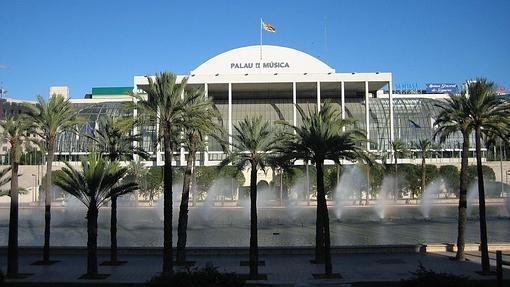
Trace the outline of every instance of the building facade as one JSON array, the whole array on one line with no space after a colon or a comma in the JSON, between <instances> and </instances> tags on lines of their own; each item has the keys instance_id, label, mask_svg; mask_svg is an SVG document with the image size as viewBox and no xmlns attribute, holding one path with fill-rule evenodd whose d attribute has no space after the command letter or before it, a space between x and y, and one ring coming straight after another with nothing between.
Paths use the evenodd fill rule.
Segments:
<instances>
[{"instance_id":1,"label":"building facade","mask_svg":"<svg viewBox=\"0 0 510 287\"><path fill-rule=\"evenodd\" d=\"M414 143L424 138L433 138L435 118L439 111L438 105L447 97L447 93L439 94L394 94L392 90L393 84L392 74L388 72L359 73L355 72L340 73L315 57L294 49L284 47L264 45L265 46L249 46L231 50L213 57L197 67L187 75L178 75L178 81L188 77L187 89L203 89L206 95L211 98L222 115L224 128L230 134L234 133L233 125L246 117L259 116L272 122L284 120L294 125L299 125L301 121L297 106L306 111L320 109L322 103L329 101L333 103L343 118L351 118L355 120L354 126L366 131L369 142L366 147L374 153L382 155L390 152L391 141L401 139L412 149ZM143 94L148 85L148 76L133 76L133 87L110 87L92 88L92 93L87 95L82 99L70 99L72 104L87 121L79 127L79 134L69 132L60 134L56 146L56 160L77 161L83 155L89 152L92 142L85 136L97 128L101 117L110 114L122 114L135 117L139 115L137 110L126 109L125 103L133 100L129 94L133 92ZM153 154L152 162L163 165L163 152L155 143L158 136L155 124L138 127L134 132L142 136L141 146ZM217 165L225 156L219 144L211 140L206 151L201 152L197 157L198 165ZM440 152L434 157L459 160L461 147L461 138L459 134L450 138L441 145ZM21 113L23 108L19 101L3 100L3 110L5 115ZM182 149L177 151L174 157L176 165L185 165L187 151ZM68 96L69 90L64 87L56 87L50 91L64 90ZM227 136L226 141L232 144L232 138ZM3 148L1 152L5 156Z\"/></svg>"}]
</instances>

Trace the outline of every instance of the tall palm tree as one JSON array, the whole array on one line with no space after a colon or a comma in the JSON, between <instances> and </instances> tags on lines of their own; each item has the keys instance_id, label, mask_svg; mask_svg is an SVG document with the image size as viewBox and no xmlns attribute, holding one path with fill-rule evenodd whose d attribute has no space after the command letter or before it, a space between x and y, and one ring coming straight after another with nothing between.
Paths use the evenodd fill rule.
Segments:
<instances>
[{"instance_id":1,"label":"tall palm tree","mask_svg":"<svg viewBox=\"0 0 510 287\"><path fill-rule=\"evenodd\" d=\"M134 124L133 119L115 115L108 115L99 122L99 128L89 136L95 144L94 149L113 162L117 161L130 159L135 154L145 158L149 157L148 153L140 147L134 145L135 142L141 142L140 136L132 134ZM118 261L117 242L117 195L111 196L111 211L110 234L111 243L110 254L110 261L103 264L107 265L121 265L126 261Z\"/></svg>"},{"instance_id":2,"label":"tall palm tree","mask_svg":"<svg viewBox=\"0 0 510 287\"><path fill-rule=\"evenodd\" d=\"M0 187L5 184L10 180L10 207L9 226L8 249L8 258L7 277L14 278L19 276L18 252L18 170L24 146L28 143L29 139L28 138L29 134L33 132L33 127L31 123L25 119L11 116L0 122L1 137L3 141L7 142L10 147L10 168L2 169L0 179ZM11 172L11 176L9 177L5 174L9 171Z\"/></svg>"},{"instance_id":3,"label":"tall palm tree","mask_svg":"<svg viewBox=\"0 0 510 287\"><path fill-rule=\"evenodd\" d=\"M56 173L55 180L55 184L82 202L87 208L87 231L88 235L87 242L87 278L95 278L99 276L97 262L97 221L99 208L105 204L107 200L114 196L119 196L133 191L138 188L137 183L130 181L120 181L127 174L127 168L120 167L118 163L109 161L96 154L92 154L82 160L81 166L82 170L79 171L66 162L66 166L61 171Z\"/></svg>"},{"instance_id":4,"label":"tall palm tree","mask_svg":"<svg viewBox=\"0 0 510 287\"><path fill-rule=\"evenodd\" d=\"M78 113L71 105L68 99L62 95L55 94L49 97L48 102L38 95L38 103L35 105L26 105L30 110L28 115L36 126L36 132L43 142L42 148L46 150L47 154L45 183L44 187L45 193L45 219L44 238L43 259L41 264L51 264L54 262L50 260L50 237L51 215L52 187L52 170L54 155L55 142L58 134L64 131L74 129L79 122Z\"/></svg>"},{"instance_id":5,"label":"tall palm tree","mask_svg":"<svg viewBox=\"0 0 510 287\"><path fill-rule=\"evenodd\" d=\"M145 89L147 95L139 94L133 95L138 111L153 120L159 123L158 130L160 136L158 140L162 139L164 152L164 176L163 180L164 206L164 228L163 274L173 274L172 226L172 212L173 208L172 197L172 161L176 138L180 133L176 133L182 125L186 106L197 97L199 97L199 94L190 94L186 97L182 97L186 89L187 82L187 78L184 78L179 82L174 74L168 72L164 72L156 75L155 79L148 77L148 85Z\"/></svg>"},{"instance_id":6,"label":"tall palm tree","mask_svg":"<svg viewBox=\"0 0 510 287\"><path fill-rule=\"evenodd\" d=\"M461 133L463 139L462 143L461 162L461 168L459 178L460 183L459 188L458 224L456 260L465 261L465 254L464 250L465 244L465 234L467 219L467 197L468 177L467 172L469 152L470 142L470 136L472 132L471 118L468 112L468 99L464 90L459 96L451 94L444 104L440 104L436 105L440 110L434 125L438 127L434 135L435 138L439 138L440 142L444 142L448 138Z\"/></svg>"},{"instance_id":7,"label":"tall palm tree","mask_svg":"<svg viewBox=\"0 0 510 287\"><path fill-rule=\"evenodd\" d=\"M426 182L426 159L431 153L433 144L431 140L429 139L420 139L415 145L416 148L420 150L421 154L421 189L422 195L425 190ZM413 192L413 199L414 197L414 190Z\"/></svg>"},{"instance_id":8,"label":"tall palm tree","mask_svg":"<svg viewBox=\"0 0 510 287\"><path fill-rule=\"evenodd\" d=\"M249 275L251 279L257 279L258 275L258 261L259 263L258 248L257 201L257 171L260 169L264 170L269 163L270 153L278 147L278 139L269 122L264 120L260 116L253 118L246 118L234 125L234 133L232 136L232 150L228 153L226 158L221 162L220 166L224 166L231 163L240 170L250 167L250 230Z\"/></svg>"},{"instance_id":9,"label":"tall palm tree","mask_svg":"<svg viewBox=\"0 0 510 287\"><path fill-rule=\"evenodd\" d=\"M317 174L317 208L316 241L315 259L318 263L324 261L325 265L325 274L329 276L332 275L332 269L330 245L329 216L327 207L326 196L324 185L324 160L331 160L340 165L340 159L355 161L359 160L370 162L372 161L364 147L367 140L364 132L358 129L344 129L344 127L354 124L351 119L342 119L340 114L329 101L326 101L319 111L313 110L305 113L301 108L297 107L302 119L302 126L297 126L287 125L291 127L294 132L286 132L285 143L283 146L283 151L295 159L309 160L316 166Z\"/></svg>"},{"instance_id":10,"label":"tall palm tree","mask_svg":"<svg viewBox=\"0 0 510 287\"><path fill-rule=\"evenodd\" d=\"M405 143L400 139L397 139L392 142L391 143L392 150L394 158L394 180L393 197L394 201L397 201L399 197L399 193L398 191L399 187L398 180L398 159L408 153L408 151Z\"/></svg>"},{"instance_id":11,"label":"tall palm tree","mask_svg":"<svg viewBox=\"0 0 510 287\"><path fill-rule=\"evenodd\" d=\"M497 98L496 93L496 84L481 78L474 81L468 82L467 86L469 95L467 103L469 114L472 119L472 128L475 133L475 140L479 198L479 210L481 245L482 265L482 272L490 272L490 267L488 249L487 228L485 206L485 196L481 154L481 150L482 146L481 141L482 136L492 137L495 136L502 138L507 134L510 127L510 103Z\"/></svg>"},{"instance_id":12,"label":"tall palm tree","mask_svg":"<svg viewBox=\"0 0 510 287\"><path fill-rule=\"evenodd\" d=\"M221 115L214 105L211 98L207 98L203 91L202 89L186 92L185 98L194 93L199 94L198 98L193 96L194 100L190 101L188 106L185 107L183 126L183 133L182 142L184 146L188 151L187 164L184 173L183 185L178 222L178 235L176 261L176 265L186 265L186 260L185 247L186 247L189 199L191 183L194 171L194 167L196 160L196 155L197 151L205 148L206 140L207 136L214 138L221 143L224 138L224 130L221 124Z\"/></svg>"}]
</instances>

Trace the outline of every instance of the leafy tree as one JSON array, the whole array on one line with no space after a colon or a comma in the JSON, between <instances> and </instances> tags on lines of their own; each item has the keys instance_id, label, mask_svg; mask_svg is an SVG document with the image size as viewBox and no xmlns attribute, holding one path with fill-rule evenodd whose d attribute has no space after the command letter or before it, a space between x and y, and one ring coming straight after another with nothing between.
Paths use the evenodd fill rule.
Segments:
<instances>
[{"instance_id":1,"label":"leafy tree","mask_svg":"<svg viewBox=\"0 0 510 287\"><path fill-rule=\"evenodd\" d=\"M78 171L66 161L66 166L60 171L56 173L55 180L55 184L82 202L87 208L87 231L88 235L87 242L87 271L86 276L90 278L96 278L98 275L97 256L97 221L99 209L108 200L113 196L119 196L127 193L132 192L138 188L137 183L130 181L121 182L121 180L127 173L127 168L123 168L119 166L118 162L111 162L104 159L100 156L96 154L92 154L82 161L81 166L82 170Z\"/></svg>"},{"instance_id":2,"label":"leafy tree","mask_svg":"<svg viewBox=\"0 0 510 287\"><path fill-rule=\"evenodd\" d=\"M250 278L255 280L258 276L258 246L257 205L257 172L260 168L264 171L269 162L270 152L274 151L278 146L278 139L269 121L265 121L260 117L254 118L246 118L234 125L235 132L232 136L232 151L228 152L226 159L221 162L220 166L224 166L231 163L240 170L246 167L250 168L250 253L249 258Z\"/></svg>"},{"instance_id":3,"label":"leafy tree","mask_svg":"<svg viewBox=\"0 0 510 287\"><path fill-rule=\"evenodd\" d=\"M164 220L163 263L162 270L165 275L172 274L173 270L172 228L173 194L172 186L173 184L172 159L178 132L182 127L185 114L190 111L185 108L200 95L196 94L185 93L188 79L184 78L178 82L176 75L168 72L164 72L156 74L155 78L147 76L148 81L148 85L145 89L147 95L137 94L133 95L136 103L135 107L138 109L139 113L143 114L151 120L159 123L158 128L160 137L158 140L163 142L164 158L163 188L164 198L163 208Z\"/></svg>"},{"instance_id":4,"label":"leafy tree","mask_svg":"<svg viewBox=\"0 0 510 287\"><path fill-rule=\"evenodd\" d=\"M2 169L0 172L0 187L10 181L10 207L9 224L8 247L8 256L7 277L16 278L19 274L18 249L18 191L18 173L19 165L23 149L29 142L29 134L34 132L32 123L24 118L11 116L0 122L0 138L9 144L11 162L9 168ZM11 176L6 176L9 171L11 172Z\"/></svg>"},{"instance_id":5,"label":"leafy tree","mask_svg":"<svg viewBox=\"0 0 510 287\"><path fill-rule=\"evenodd\" d=\"M357 160L362 159L370 161L363 144L367 140L363 131L356 129L349 129L344 131L344 127L350 126L353 122L349 119L342 119L337 109L327 100L319 111L315 110L309 110L307 114L298 105L297 107L302 119L302 126L294 126L287 124L294 132L285 131L283 136L284 142L282 149L287 156L293 159L301 159L305 161L311 161L316 167L317 199L316 244L315 259L319 262L325 261L325 275L332 275L332 270L330 244L329 217L326 201L326 196L324 184L324 161L329 159L334 161L336 164L340 164L340 159L353 160Z\"/></svg>"},{"instance_id":6,"label":"leafy tree","mask_svg":"<svg viewBox=\"0 0 510 287\"><path fill-rule=\"evenodd\" d=\"M58 135L65 131L74 130L76 126L82 121L78 116L78 111L71 106L69 99L62 95L52 94L46 102L41 96L37 97L38 103L35 105L26 105L31 111L27 114L36 126L36 133L41 139L41 148L47 152L46 167L46 180L44 185L45 197L45 216L44 239L43 258L42 263L51 264L50 257L50 236L51 216L52 186L52 170L54 155L55 142Z\"/></svg>"}]
</instances>

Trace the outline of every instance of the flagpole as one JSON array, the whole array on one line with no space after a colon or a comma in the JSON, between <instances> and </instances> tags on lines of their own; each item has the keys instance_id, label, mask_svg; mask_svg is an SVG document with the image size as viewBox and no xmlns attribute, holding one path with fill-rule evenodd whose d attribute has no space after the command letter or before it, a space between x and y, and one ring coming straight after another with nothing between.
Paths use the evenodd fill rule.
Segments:
<instances>
[{"instance_id":1,"label":"flagpole","mask_svg":"<svg viewBox=\"0 0 510 287\"><path fill-rule=\"evenodd\" d=\"M262 44L263 30L262 32L263 26L263 21L261 17L260 20L260 62L262 59Z\"/></svg>"}]
</instances>

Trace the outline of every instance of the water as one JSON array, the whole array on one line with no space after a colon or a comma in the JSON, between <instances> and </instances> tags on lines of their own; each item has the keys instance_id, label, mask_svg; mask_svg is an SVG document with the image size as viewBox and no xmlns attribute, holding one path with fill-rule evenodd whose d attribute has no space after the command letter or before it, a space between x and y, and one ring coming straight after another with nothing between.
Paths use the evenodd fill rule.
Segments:
<instances>
[{"instance_id":1,"label":"water","mask_svg":"<svg viewBox=\"0 0 510 287\"><path fill-rule=\"evenodd\" d=\"M390 194L394 187L395 181L394 177L389 175L384 177L380 190L378 194L378 198L376 200L375 207L375 211L379 219L382 220L386 218L386 211L389 204L391 194Z\"/></svg>"},{"instance_id":2,"label":"water","mask_svg":"<svg viewBox=\"0 0 510 287\"><path fill-rule=\"evenodd\" d=\"M334 208L335 216L339 221L342 217L342 213L346 206L351 204L362 200L362 193L366 194L367 180L366 176L360 168L357 165L347 166L345 171L343 172L335 189L335 206Z\"/></svg>"},{"instance_id":3,"label":"water","mask_svg":"<svg viewBox=\"0 0 510 287\"><path fill-rule=\"evenodd\" d=\"M342 245L415 244L419 243L456 242L456 226L457 204L442 204L430 210L430 220L424 220L419 206L396 206L389 200L385 210L385 219L381 220L375 206L345 206L342 213L342 221L331 220L331 239L334 246ZM190 207L189 216L188 245L194 247L233 247L238 246L245 247L249 245L249 219L243 215L245 211L243 207L210 207L206 221L202 215L202 207ZM302 206L285 207L259 208L259 238L260 246L313 246L315 235L315 206ZM118 207L118 240L121 247L156 247L163 245L163 223L156 207ZM85 210L76 202L77 209L66 207L53 207L52 212L52 234L51 243L55 246L85 246L87 235L86 231ZM44 208L20 208L19 240L21 246L42 246L44 225ZM505 202L495 204L487 204L489 242L508 242L510 235L510 222ZM99 217L98 240L99 246L109 246L109 219L110 209L106 207L101 209ZM0 245L6 245L8 232L8 208L0 208ZM472 243L479 241L479 229L477 220L470 219L467 224L466 241ZM174 228L177 228L178 202L174 211ZM293 210L295 216L289 216L289 210ZM332 219L335 211L330 208Z\"/></svg>"},{"instance_id":4,"label":"water","mask_svg":"<svg viewBox=\"0 0 510 287\"><path fill-rule=\"evenodd\" d=\"M426 186L421 199L420 206L420 210L422 215L425 219L429 219L430 217L431 210L433 206L433 200L438 198L439 194L444 193L446 189L443 179L438 179L433 181Z\"/></svg>"}]
</instances>

